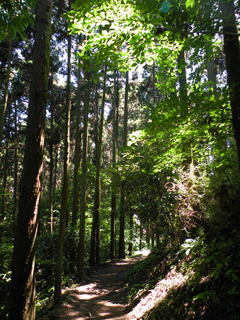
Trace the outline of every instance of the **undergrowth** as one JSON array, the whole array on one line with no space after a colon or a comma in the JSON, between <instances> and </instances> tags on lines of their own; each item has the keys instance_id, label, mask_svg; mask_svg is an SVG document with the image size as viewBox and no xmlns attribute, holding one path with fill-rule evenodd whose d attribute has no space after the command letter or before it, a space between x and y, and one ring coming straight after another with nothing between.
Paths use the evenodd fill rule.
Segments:
<instances>
[{"instance_id":1,"label":"undergrowth","mask_svg":"<svg viewBox=\"0 0 240 320\"><path fill-rule=\"evenodd\" d=\"M240 309L240 241L240 232L236 230L232 230L225 234L210 234L205 237L203 229L195 239L189 238L180 246L173 247L162 243L158 248L154 249L148 257L144 260L136 263L126 274L126 282L128 283L129 297L131 308L143 297L149 293L159 281L163 279L168 271L175 267L177 271L189 276L187 282L176 289L170 290L165 298L159 302L156 301L156 306L141 318L143 320L149 319L154 320L208 319L214 320L239 319Z\"/></svg>"}]
</instances>

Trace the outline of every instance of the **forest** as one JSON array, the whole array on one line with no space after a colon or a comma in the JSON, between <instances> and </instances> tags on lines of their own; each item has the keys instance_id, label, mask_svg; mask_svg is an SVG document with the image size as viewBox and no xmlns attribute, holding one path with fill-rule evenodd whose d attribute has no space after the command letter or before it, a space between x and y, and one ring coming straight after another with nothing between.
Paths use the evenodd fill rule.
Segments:
<instances>
[{"instance_id":1,"label":"forest","mask_svg":"<svg viewBox=\"0 0 240 320\"><path fill-rule=\"evenodd\" d=\"M0 320L101 319L177 320L192 319L230 320L239 319L240 309L240 92L240 0L27 0L0 1L0 254ZM83 317L62 317L72 296L68 293L85 283L104 268L106 280L117 285L115 302L125 301L122 316L93 314L89 309ZM152 306L132 318L126 314L150 294ZM161 297L153 294L160 286L165 286ZM121 268L120 264L128 261L130 266ZM115 279L111 274L113 266L116 273Z\"/></svg>"}]
</instances>

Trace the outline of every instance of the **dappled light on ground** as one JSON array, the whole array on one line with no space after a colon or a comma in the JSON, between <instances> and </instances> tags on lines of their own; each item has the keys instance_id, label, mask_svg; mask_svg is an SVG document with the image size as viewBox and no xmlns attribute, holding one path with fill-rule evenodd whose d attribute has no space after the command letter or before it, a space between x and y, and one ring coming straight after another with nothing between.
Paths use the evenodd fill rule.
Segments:
<instances>
[{"instance_id":1,"label":"dappled light on ground","mask_svg":"<svg viewBox=\"0 0 240 320\"><path fill-rule=\"evenodd\" d=\"M129 259L120 260L103 265L89 278L87 283L69 291L70 295L70 301L66 303L63 309L63 313L60 315L60 319L78 320L93 319L114 319L124 313L124 310L127 304L126 296L127 296L126 288L123 284L123 277L127 269L137 261L144 258L147 255L139 255Z\"/></svg>"},{"instance_id":2,"label":"dappled light on ground","mask_svg":"<svg viewBox=\"0 0 240 320\"><path fill-rule=\"evenodd\" d=\"M132 311L124 318L125 317L120 318L123 320L126 319L137 319L143 316L146 312L150 311L153 307L164 299L167 295L170 289L174 288L176 289L180 286L186 283L187 277L182 275L182 273L178 273L175 268L168 272L168 273L163 280L159 281L153 290L151 290L149 294L140 300L140 301Z\"/></svg>"},{"instance_id":3,"label":"dappled light on ground","mask_svg":"<svg viewBox=\"0 0 240 320\"><path fill-rule=\"evenodd\" d=\"M117 261L101 266L97 272L91 276L87 283L69 291L70 297L69 302L65 304L63 311L59 319L64 320L82 320L93 319L97 320L104 319L127 320L135 320L143 316L143 314L150 310L158 303L166 297L170 289L177 288L185 283L188 278L174 269L168 272L164 279L158 282L155 288L143 294L141 292L141 300L132 310L127 300L127 289L123 282L123 278L126 270L138 260L143 259L144 255L139 255L133 258Z\"/></svg>"}]
</instances>

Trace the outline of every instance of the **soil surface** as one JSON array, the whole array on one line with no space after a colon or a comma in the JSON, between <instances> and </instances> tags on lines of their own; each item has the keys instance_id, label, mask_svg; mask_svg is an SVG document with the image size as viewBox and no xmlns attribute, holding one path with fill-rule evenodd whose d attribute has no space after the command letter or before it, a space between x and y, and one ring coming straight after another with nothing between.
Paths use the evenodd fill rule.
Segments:
<instances>
[{"instance_id":1,"label":"soil surface","mask_svg":"<svg viewBox=\"0 0 240 320\"><path fill-rule=\"evenodd\" d=\"M85 283L73 289L68 290L69 298L63 307L59 319L64 320L75 320L96 319L94 320L107 319L123 320L126 319L137 319L128 316L126 308L128 306L127 295L127 289L123 280L124 275L127 269L132 266L135 262L146 257L142 254L128 259L113 261L109 263L103 264L96 270L89 277Z\"/></svg>"},{"instance_id":2,"label":"soil surface","mask_svg":"<svg viewBox=\"0 0 240 320\"><path fill-rule=\"evenodd\" d=\"M65 303L57 319L64 320L83 320L92 319L99 320L103 319L124 320L133 320L142 319L144 313L153 308L155 304L163 300L166 296L169 290L173 288L177 288L185 283L187 278L174 268L169 271L162 280L157 283L154 289L147 291L136 298L130 306L128 300L128 290L124 281L124 275L127 269L133 265L136 261L144 259L146 255L142 254L128 259L113 261L99 266L91 275L85 283L73 289L68 289L68 302Z\"/></svg>"}]
</instances>

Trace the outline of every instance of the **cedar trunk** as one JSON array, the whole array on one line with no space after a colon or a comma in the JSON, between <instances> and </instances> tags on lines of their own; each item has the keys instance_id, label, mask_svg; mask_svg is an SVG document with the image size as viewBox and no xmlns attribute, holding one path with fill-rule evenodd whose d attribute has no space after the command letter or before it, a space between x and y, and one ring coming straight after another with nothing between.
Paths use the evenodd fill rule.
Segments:
<instances>
[{"instance_id":1,"label":"cedar trunk","mask_svg":"<svg viewBox=\"0 0 240 320\"><path fill-rule=\"evenodd\" d=\"M234 1L222 1L221 6L223 22L224 46L226 64L227 74L227 79L230 90L230 102L232 114L232 119L234 134L236 140L238 157L239 166L240 168L240 55L239 44L238 31L236 25L235 10L234 5Z\"/></svg>"},{"instance_id":2,"label":"cedar trunk","mask_svg":"<svg viewBox=\"0 0 240 320\"><path fill-rule=\"evenodd\" d=\"M8 40L8 63L6 77L5 88L4 92L3 103L1 112L0 127L0 142L1 142L3 126L4 124L5 115L7 107L8 99L8 92L10 76L11 68L11 59L12 45L12 41L10 40Z\"/></svg>"},{"instance_id":3,"label":"cedar trunk","mask_svg":"<svg viewBox=\"0 0 240 320\"><path fill-rule=\"evenodd\" d=\"M51 14L52 0L38 0L36 14L36 25L35 40L33 62L33 72L30 93L26 138L25 150L20 190L19 207L17 224L14 247L12 266L11 293L9 320L31 320L35 319L35 242L37 234L38 224L38 208L40 196L40 190L41 186L40 179L42 168L44 142L45 112L47 100L47 89L50 53L51 21Z\"/></svg>"},{"instance_id":4,"label":"cedar trunk","mask_svg":"<svg viewBox=\"0 0 240 320\"><path fill-rule=\"evenodd\" d=\"M106 83L106 78L107 66L105 66L104 82L103 87L103 93L102 102L101 115L99 133L97 138L97 142L96 165L96 177L95 184L94 205L93 220L92 224L91 239L91 248L90 252L89 265L91 266L95 264L95 246L96 248L96 263L98 264L100 261L100 205L100 193L101 189L100 182L100 169L101 161L102 139L103 132L104 112L105 99ZM95 245L95 241L96 239L96 243Z\"/></svg>"},{"instance_id":5,"label":"cedar trunk","mask_svg":"<svg viewBox=\"0 0 240 320\"><path fill-rule=\"evenodd\" d=\"M125 259L125 237L124 233L125 229L125 188L124 181L121 186L121 195L120 214L120 225L119 244L119 258L121 259ZM123 142L123 148L127 147L127 135L128 115L128 70L126 73L125 98L124 115L124 123Z\"/></svg>"},{"instance_id":6,"label":"cedar trunk","mask_svg":"<svg viewBox=\"0 0 240 320\"><path fill-rule=\"evenodd\" d=\"M111 210L111 234L110 255L110 259L115 259L116 257L116 232L115 228L116 220L116 199L117 201L116 194L116 190L114 178L113 176L112 181L112 189ZM117 97L118 93L117 82L117 73L115 69L114 72L114 91L113 112L113 153L112 164L113 168L115 167L117 160L117 112L118 104L117 106L118 101Z\"/></svg>"},{"instance_id":7,"label":"cedar trunk","mask_svg":"<svg viewBox=\"0 0 240 320\"><path fill-rule=\"evenodd\" d=\"M79 126L80 126L80 104L81 100L80 96L81 84L81 71L79 66L78 71L78 90L77 95L76 116L76 126L75 141L75 145L74 166L74 175L73 192L73 196L72 217L72 228L76 225L79 208L78 203L79 198L78 181L79 174L80 156L80 136L81 134Z\"/></svg>"},{"instance_id":8,"label":"cedar trunk","mask_svg":"<svg viewBox=\"0 0 240 320\"><path fill-rule=\"evenodd\" d=\"M15 125L14 150L15 150L14 155L14 191L13 198L14 202L13 211L13 220L12 231L12 235L16 234L15 233L15 230L17 218L17 194L18 168L18 152L17 133L17 105L15 101Z\"/></svg>"},{"instance_id":9,"label":"cedar trunk","mask_svg":"<svg viewBox=\"0 0 240 320\"><path fill-rule=\"evenodd\" d=\"M79 279L85 278L84 260L85 242L85 220L86 202L86 198L87 176L87 163L88 141L88 130L89 120L88 122L89 106L90 85L89 83L90 75L88 71L86 71L85 81L84 102L84 126L83 145L82 168L81 194L80 205L80 230L79 237L80 241L79 241L78 264L78 273Z\"/></svg>"},{"instance_id":10,"label":"cedar trunk","mask_svg":"<svg viewBox=\"0 0 240 320\"><path fill-rule=\"evenodd\" d=\"M68 187L69 158L70 148L70 109L71 101L70 97L71 93L71 37L69 34L68 39L68 66L67 89L66 104L65 123L65 127L64 150L64 170L63 174L62 195L61 203L60 220L59 228L58 245L56 260L55 281L55 286L54 297L56 303L61 299L61 285L62 263L63 251L65 231L67 216ZM69 10L71 7L71 1L69 1Z\"/></svg>"}]
</instances>

